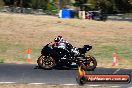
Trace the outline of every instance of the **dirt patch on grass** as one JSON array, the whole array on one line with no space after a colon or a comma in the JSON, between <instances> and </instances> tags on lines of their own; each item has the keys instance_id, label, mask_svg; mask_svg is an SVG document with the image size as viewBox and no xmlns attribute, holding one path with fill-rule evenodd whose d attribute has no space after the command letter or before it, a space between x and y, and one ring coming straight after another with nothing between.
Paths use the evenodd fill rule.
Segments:
<instances>
[{"instance_id":1,"label":"dirt patch on grass","mask_svg":"<svg viewBox=\"0 0 132 88\"><path fill-rule=\"evenodd\" d=\"M85 44L89 44L93 46L93 49L88 53L96 57L98 62L98 66L104 67L109 66L107 67L111 67L112 62L113 58L112 53L116 51L118 55L124 59L125 60L121 62L119 66L127 67L132 68L131 64L132 48L131 49L132 43L132 24L131 22L117 21L108 21L104 22L75 19L60 19L56 17L49 16L27 15L15 14L11 14L1 13L0 16L0 59L4 60L4 62L8 62L10 63L14 62L18 63L22 62L26 63L26 48L30 47L32 51L31 58L32 56L32 63L36 63L36 60L40 54L40 50L43 46L49 42L53 41L54 38L58 35L62 35L64 38L66 40L72 44L77 47L81 47ZM128 64L124 65L124 61Z\"/></svg>"}]
</instances>

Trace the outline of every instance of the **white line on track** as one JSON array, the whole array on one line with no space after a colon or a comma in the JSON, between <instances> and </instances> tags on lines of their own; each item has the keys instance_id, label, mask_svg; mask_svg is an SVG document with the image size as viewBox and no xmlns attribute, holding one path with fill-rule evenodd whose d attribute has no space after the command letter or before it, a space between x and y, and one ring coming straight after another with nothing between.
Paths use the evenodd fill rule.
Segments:
<instances>
[{"instance_id":1,"label":"white line on track","mask_svg":"<svg viewBox=\"0 0 132 88\"><path fill-rule=\"evenodd\" d=\"M102 85L89 85L87 86L94 87L98 87Z\"/></svg>"},{"instance_id":2,"label":"white line on track","mask_svg":"<svg viewBox=\"0 0 132 88\"><path fill-rule=\"evenodd\" d=\"M120 68L119 68L112 74L115 74L122 69Z\"/></svg>"},{"instance_id":3,"label":"white line on track","mask_svg":"<svg viewBox=\"0 0 132 88\"><path fill-rule=\"evenodd\" d=\"M0 82L0 84L14 84L18 82L16 82ZM30 86L30 84L33 85L43 85L47 83L28 83ZM94 87L100 87L102 85L87 85L85 86ZM77 85L79 84L59 84L62 85L67 86L74 85L72 86ZM108 86L111 88L120 88L122 86ZM128 87L128 88L132 88L132 87Z\"/></svg>"},{"instance_id":4,"label":"white line on track","mask_svg":"<svg viewBox=\"0 0 132 88\"><path fill-rule=\"evenodd\" d=\"M0 82L0 84L13 84L17 82L15 82Z\"/></svg>"},{"instance_id":5,"label":"white line on track","mask_svg":"<svg viewBox=\"0 0 132 88\"><path fill-rule=\"evenodd\" d=\"M45 83L27 83L29 84L40 85L47 84Z\"/></svg>"},{"instance_id":6,"label":"white line on track","mask_svg":"<svg viewBox=\"0 0 132 88\"><path fill-rule=\"evenodd\" d=\"M116 88L120 88L122 86L111 86L109 87Z\"/></svg>"},{"instance_id":7,"label":"white line on track","mask_svg":"<svg viewBox=\"0 0 132 88\"><path fill-rule=\"evenodd\" d=\"M111 68L115 69L119 69L115 67L104 67L106 68L110 69L108 68L112 69ZM126 69L131 70L131 68L120 68L122 69ZM98 67L101 68L105 68L103 67Z\"/></svg>"},{"instance_id":8,"label":"white line on track","mask_svg":"<svg viewBox=\"0 0 132 88\"><path fill-rule=\"evenodd\" d=\"M87 85L85 86L94 87L100 87L102 85ZM62 85L66 86L75 85L80 85L78 84L59 84Z\"/></svg>"},{"instance_id":9,"label":"white line on track","mask_svg":"<svg viewBox=\"0 0 132 88\"><path fill-rule=\"evenodd\" d=\"M60 84L63 85L67 85L65 86L72 85L79 85L77 84Z\"/></svg>"},{"instance_id":10,"label":"white line on track","mask_svg":"<svg viewBox=\"0 0 132 88\"><path fill-rule=\"evenodd\" d=\"M45 83L27 83L30 85L43 85L47 83ZM0 84L15 84L17 82L0 82ZM75 86L73 85L79 85L77 84L61 84L59 85L69 86L73 86L71 85ZM102 85L89 85L87 86L94 87L98 87Z\"/></svg>"}]
</instances>

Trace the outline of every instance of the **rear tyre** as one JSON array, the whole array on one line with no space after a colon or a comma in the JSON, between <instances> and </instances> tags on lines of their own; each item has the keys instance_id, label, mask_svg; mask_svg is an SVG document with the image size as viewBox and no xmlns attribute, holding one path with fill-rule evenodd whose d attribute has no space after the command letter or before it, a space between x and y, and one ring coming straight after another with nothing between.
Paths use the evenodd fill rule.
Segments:
<instances>
[{"instance_id":1,"label":"rear tyre","mask_svg":"<svg viewBox=\"0 0 132 88\"><path fill-rule=\"evenodd\" d=\"M37 62L39 67L46 70L49 70L53 69L56 65L55 60L50 56L48 56L46 57L42 55L38 58Z\"/></svg>"}]
</instances>

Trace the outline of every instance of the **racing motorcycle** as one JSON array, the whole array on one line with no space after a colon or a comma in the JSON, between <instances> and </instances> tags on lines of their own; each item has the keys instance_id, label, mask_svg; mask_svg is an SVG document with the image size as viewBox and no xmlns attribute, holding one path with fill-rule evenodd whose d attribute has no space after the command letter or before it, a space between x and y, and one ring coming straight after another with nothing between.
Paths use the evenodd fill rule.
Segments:
<instances>
[{"instance_id":1,"label":"racing motorcycle","mask_svg":"<svg viewBox=\"0 0 132 88\"><path fill-rule=\"evenodd\" d=\"M61 67L65 66L71 68L74 63L76 66L80 66L84 68L83 69L88 71L93 70L96 68L97 64L97 63L96 59L92 56L89 55L87 56L84 54L91 49L92 49L92 46L88 45L85 45L81 48L76 48L76 50L80 53L76 54L75 53L70 51L72 49L68 49L55 47L50 43L46 45L46 47L45 45L41 51L41 56L38 58L37 62L39 67L46 70L50 70L55 68L56 67ZM73 46L69 44L66 46L71 46L71 47Z\"/></svg>"}]
</instances>

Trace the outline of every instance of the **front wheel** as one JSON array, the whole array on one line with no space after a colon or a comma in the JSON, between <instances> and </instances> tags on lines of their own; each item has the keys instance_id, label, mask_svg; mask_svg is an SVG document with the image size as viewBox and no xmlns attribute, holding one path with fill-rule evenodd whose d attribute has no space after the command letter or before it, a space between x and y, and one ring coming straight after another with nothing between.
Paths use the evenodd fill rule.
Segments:
<instances>
[{"instance_id":1,"label":"front wheel","mask_svg":"<svg viewBox=\"0 0 132 88\"><path fill-rule=\"evenodd\" d=\"M56 65L55 60L50 56L48 56L46 57L42 55L38 58L37 62L39 67L46 70L49 70L53 69Z\"/></svg>"},{"instance_id":2,"label":"front wheel","mask_svg":"<svg viewBox=\"0 0 132 88\"><path fill-rule=\"evenodd\" d=\"M86 62L83 64L86 66L86 70L91 71L95 69L97 65L97 63L96 59L92 56L86 56L88 57L84 57L86 58Z\"/></svg>"},{"instance_id":3,"label":"front wheel","mask_svg":"<svg viewBox=\"0 0 132 88\"><path fill-rule=\"evenodd\" d=\"M91 56L87 56L87 58L86 56L81 64L80 63L81 68L85 70L86 71L92 71L96 68L97 64L97 62L95 58Z\"/></svg>"}]
</instances>

